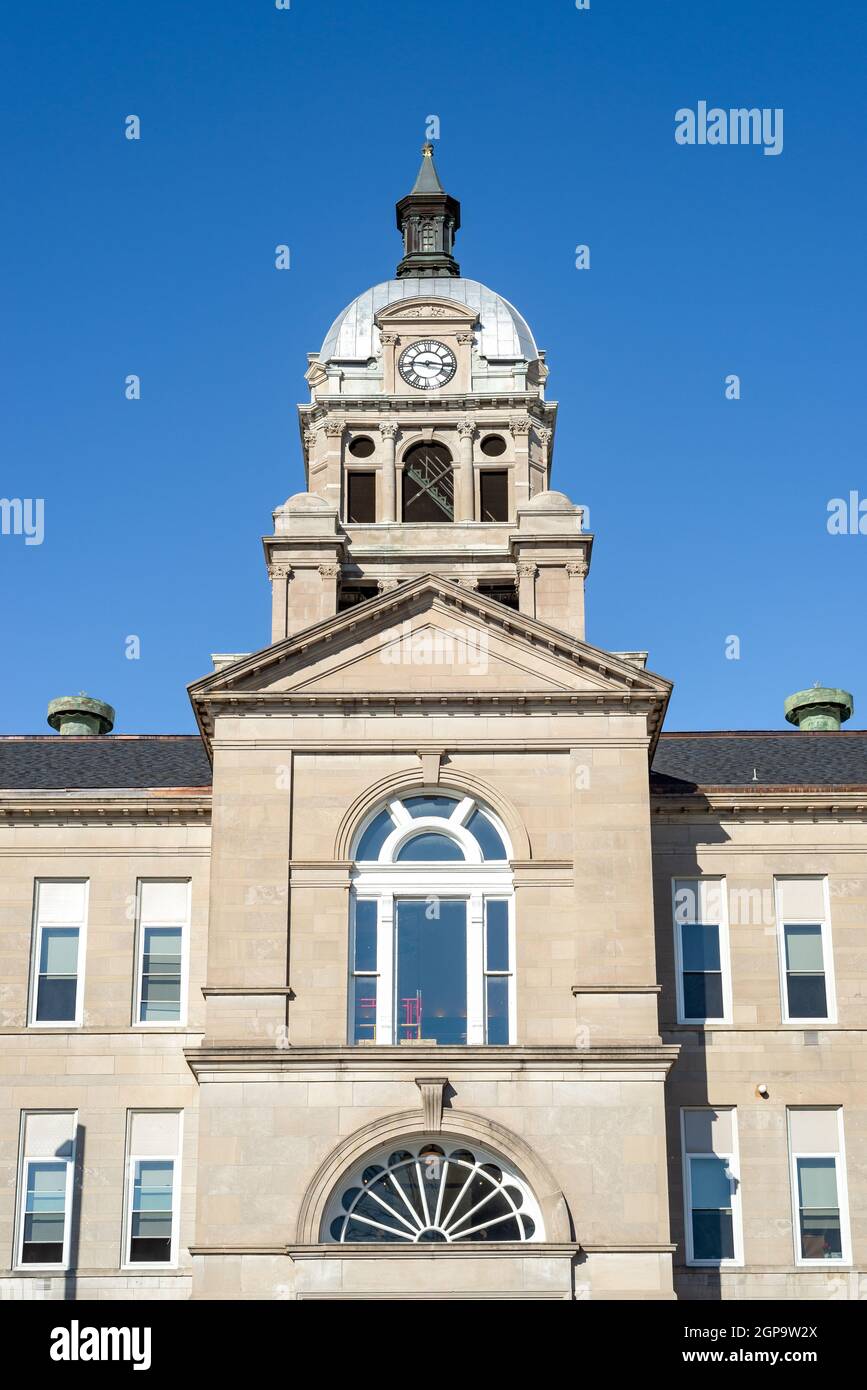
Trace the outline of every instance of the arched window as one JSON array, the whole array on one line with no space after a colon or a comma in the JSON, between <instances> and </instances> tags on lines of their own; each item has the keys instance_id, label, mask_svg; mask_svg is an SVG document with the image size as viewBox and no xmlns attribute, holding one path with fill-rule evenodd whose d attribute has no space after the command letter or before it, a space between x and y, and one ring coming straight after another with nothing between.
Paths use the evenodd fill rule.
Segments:
<instances>
[{"instance_id":1,"label":"arched window","mask_svg":"<svg viewBox=\"0 0 867 1390\"><path fill-rule=\"evenodd\" d=\"M392 800L368 818L357 839L352 877L350 948L349 1031L350 1041L386 1044L429 1041L442 1045L509 1045L515 1039L514 906L509 840L500 821L472 798L437 790Z\"/></svg>"},{"instance_id":2,"label":"arched window","mask_svg":"<svg viewBox=\"0 0 867 1390\"><path fill-rule=\"evenodd\" d=\"M440 443L420 443L411 447L404 456L402 480L403 504L403 520L407 522L450 522L454 520L454 491L452 461L448 449Z\"/></svg>"},{"instance_id":3,"label":"arched window","mask_svg":"<svg viewBox=\"0 0 867 1390\"><path fill-rule=\"evenodd\" d=\"M365 1242L389 1243L524 1242L544 1240L543 1220L537 1201L525 1180L504 1160L460 1139L438 1135L433 1139L402 1141L362 1160L341 1182L328 1205L322 1235L323 1240L349 1244Z\"/></svg>"}]
</instances>

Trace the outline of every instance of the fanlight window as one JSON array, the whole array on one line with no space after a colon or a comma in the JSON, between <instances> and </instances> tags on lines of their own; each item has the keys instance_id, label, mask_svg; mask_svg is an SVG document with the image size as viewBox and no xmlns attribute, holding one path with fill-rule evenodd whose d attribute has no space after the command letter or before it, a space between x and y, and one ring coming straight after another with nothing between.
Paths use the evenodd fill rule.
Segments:
<instances>
[{"instance_id":1,"label":"fanlight window","mask_svg":"<svg viewBox=\"0 0 867 1390\"><path fill-rule=\"evenodd\" d=\"M544 1240L542 1217L536 1201L526 1182L502 1160L476 1147L466 1148L463 1141L437 1136L435 1140L408 1142L367 1160L345 1180L331 1203L325 1222L326 1239L340 1243L437 1243L526 1242Z\"/></svg>"},{"instance_id":2,"label":"fanlight window","mask_svg":"<svg viewBox=\"0 0 867 1390\"><path fill-rule=\"evenodd\" d=\"M513 886L506 831L496 817L473 799L438 790L392 800L369 819L356 844L350 927L349 1036L352 1042L390 1044L425 1042L440 1045L508 1045L515 1040L514 924Z\"/></svg>"}]
</instances>

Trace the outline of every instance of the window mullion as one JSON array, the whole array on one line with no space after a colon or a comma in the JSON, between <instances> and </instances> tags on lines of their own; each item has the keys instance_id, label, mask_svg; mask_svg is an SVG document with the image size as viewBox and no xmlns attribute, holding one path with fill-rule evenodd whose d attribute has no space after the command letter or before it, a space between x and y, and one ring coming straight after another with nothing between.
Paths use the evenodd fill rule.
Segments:
<instances>
[{"instance_id":1,"label":"window mullion","mask_svg":"<svg viewBox=\"0 0 867 1390\"><path fill-rule=\"evenodd\" d=\"M485 1042L484 1031L484 899L480 891L470 893L468 904L467 937L467 1045L481 1045Z\"/></svg>"},{"instance_id":2,"label":"window mullion","mask_svg":"<svg viewBox=\"0 0 867 1390\"><path fill-rule=\"evenodd\" d=\"M394 1017L395 1011L394 988L394 959L395 943L394 896L392 892L383 892L378 898L377 932L377 959L379 982L377 994L376 1034L378 1042L391 1045L394 1041Z\"/></svg>"}]
</instances>

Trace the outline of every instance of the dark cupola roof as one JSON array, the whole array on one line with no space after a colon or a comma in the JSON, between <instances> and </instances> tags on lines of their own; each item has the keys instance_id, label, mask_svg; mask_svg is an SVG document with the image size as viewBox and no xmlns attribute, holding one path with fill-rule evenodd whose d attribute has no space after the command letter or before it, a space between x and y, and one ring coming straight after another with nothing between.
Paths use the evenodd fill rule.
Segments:
<instances>
[{"instance_id":1,"label":"dark cupola roof","mask_svg":"<svg viewBox=\"0 0 867 1390\"><path fill-rule=\"evenodd\" d=\"M460 269L452 254L455 235L460 226L460 203L442 189L433 158L433 146L427 142L422 148L422 163L412 191L396 204L397 225L404 240L404 256L397 268L396 277L459 277Z\"/></svg>"}]
</instances>

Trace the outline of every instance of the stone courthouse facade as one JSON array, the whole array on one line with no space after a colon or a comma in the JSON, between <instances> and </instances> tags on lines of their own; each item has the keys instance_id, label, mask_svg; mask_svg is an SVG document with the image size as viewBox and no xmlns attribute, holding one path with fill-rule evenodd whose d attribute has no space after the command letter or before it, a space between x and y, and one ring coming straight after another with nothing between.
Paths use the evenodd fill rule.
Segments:
<instances>
[{"instance_id":1,"label":"stone courthouse facade","mask_svg":"<svg viewBox=\"0 0 867 1390\"><path fill-rule=\"evenodd\" d=\"M824 1299L867 1297L867 733L842 731L852 699L840 690L805 690L788 702L789 732L663 733L670 683L646 668L645 653L602 651L585 640L584 592L594 543L580 508L550 486L557 406L546 397L547 365L524 318L504 298L461 274L453 254L461 207L442 188L427 146L415 187L396 207L405 250L394 278L364 292L341 313L308 363L309 400L299 408L306 488L278 508L264 546L272 594L271 643L260 651L214 657L214 670L189 686L198 736L113 736L110 707L79 696L54 703L51 734L0 739L0 1291L5 1298L208 1299Z\"/></svg>"}]
</instances>

